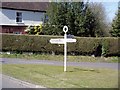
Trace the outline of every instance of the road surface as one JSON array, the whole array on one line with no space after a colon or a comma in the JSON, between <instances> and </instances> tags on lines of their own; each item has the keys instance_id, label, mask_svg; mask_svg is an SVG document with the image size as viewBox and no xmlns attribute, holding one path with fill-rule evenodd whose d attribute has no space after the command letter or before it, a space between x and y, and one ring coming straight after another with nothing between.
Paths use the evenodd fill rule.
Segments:
<instances>
[{"instance_id":1,"label":"road surface","mask_svg":"<svg viewBox=\"0 0 120 90\"><path fill-rule=\"evenodd\" d=\"M2 88L44 88L44 87L37 85L32 84L18 79L16 79L12 77L4 75L1 74L2 78Z\"/></svg>"},{"instance_id":2,"label":"road surface","mask_svg":"<svg viewBox=\"0 0 120 90\"><path fill-rule=\"evenodd\" d=\"M23 59L11 58L0 58L1 59L2 59L2 64L45 64L59 66L63 66L63 62L59 61L44 60L31 60ZM86 62L67 62L67 66L77 66L84 67L99 68L103 68L116 69L120 68L120 67L117 66L119 66L118 63L100 63Z\"/></svg>"}]
</instances>

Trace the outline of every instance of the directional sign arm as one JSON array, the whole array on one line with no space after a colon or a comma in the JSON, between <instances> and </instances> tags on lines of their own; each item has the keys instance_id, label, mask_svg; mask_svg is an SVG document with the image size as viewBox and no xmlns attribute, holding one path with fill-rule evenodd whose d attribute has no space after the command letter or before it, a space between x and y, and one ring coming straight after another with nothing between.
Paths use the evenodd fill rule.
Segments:
<instances>
[{"instance_id":1,"label":"directional sign arm","mask_svg":"<svg viewBox=\"0 0 120 90\"><path fill-rule=\"evenodd\" d=\"M50 39L50 43L55 44L64 44L64 39Z\"/></svg>"},{"instance_id":2,"label":"directional sign arm","mask_svg":"<svg viewBox=\"0 0 120 90\"><path fill-rule=\"evenodd\" d=\"M67 40L60 38L62 39L50 39L50 43L55 44L64 44L66 42L70 43L75 42L76 42L76 39L65 39Z\"/></svg>"}]
</instances>

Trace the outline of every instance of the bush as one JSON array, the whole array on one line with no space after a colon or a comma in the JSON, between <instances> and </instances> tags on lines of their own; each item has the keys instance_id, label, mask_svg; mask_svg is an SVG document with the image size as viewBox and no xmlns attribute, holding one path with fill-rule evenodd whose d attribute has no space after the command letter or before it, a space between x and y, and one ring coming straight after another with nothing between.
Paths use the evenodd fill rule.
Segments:
<instances>
[{"instance_id":1,"label":"bush","mask_svg":"<svg viewBox=\"0 0 120 90\"><path fill-rule=\"evenodd\" d=\"M81 54L85 54L83 55L90 54L91 55L92 53L93 55L99 45L100 43L100 39L99 38L95 38L89 37L90 38L86 37L82 38L83 37L79 38L75 38L77 39L76 47L76 51L77 51Z\"/></svg>"},{"instance_id":2,"label":"bush","mask_svg":"<svg viewBox=\"0 0 120 90\"><path fill-rule=\"evenodd\" d=\"M63 36L48 36L42 35L38 36L30 35L14 35L6 34L2 34L2 48L0 48L4 51L11 51L34 52L38 52L51 53L53 52L57 54L63 54L64 50L63 45L59 44L61 45L56 44L52 44L48 41L52 38L63 38ZM120 39L111 37L107 38L101 38L85 37L76 37L77 41L76 43L68 43L67 45L68 49L67 50L69 54L86 55L90 55L95 54L95 56L100 55L100 52L103 56L114 55L120 55L120 50L118 48L119 44L118 46L118 40Z\"/></svg>"},{"instance_id":3,"label":"bush","mask_svg":"<svg viewBox=\"0 0 120 90\"><path fill-rule=\"evenodd\" d=\"M118 43L119 38L109 37L105 37L107 38L103 38L102 43L102 54L103 56L114 55L120 55L120 54L119 41Z\"/></svg>"},{"instance_id":4,"label":"bush","mask_svg":"<svg viewBox=\"0 0 120 90\"><path fill-rule=\"evenodd\" d=\"M43 27L42 29L43 25L41 24L33 26L28 26L25 31L27 34L32 35L39 35L43 34L42 31Z\"/></svg>"},{"instance_id":5,"label":"bush","mask_svg":"<svg viewBox=\"0 0 120 90\"><path fill-rule=\"evenodd\" d=\"M53 38L57 38L53 36L40 36L26 35L11 35L3 34L2 37L2 50L14 51L18 50L19 51L25 51L30 52L28 51L32 52L30 51L37 52L48 52L55 51L59 51L59 49L58 45L51 45L49 42L50 39Z\"/></svg>"}]
</instances>

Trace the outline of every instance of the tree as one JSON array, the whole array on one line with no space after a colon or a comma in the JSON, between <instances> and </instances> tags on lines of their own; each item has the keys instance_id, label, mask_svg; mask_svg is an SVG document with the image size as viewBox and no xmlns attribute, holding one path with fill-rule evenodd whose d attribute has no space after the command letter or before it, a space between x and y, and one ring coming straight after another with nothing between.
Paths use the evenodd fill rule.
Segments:
<instances>
[{"instance_id":1,"label":"tree","mask_svg":"<svg viewBox=\"0 0 120 90\"><path fill-rule=\"evenodd\" d=\"M67 13L67 18L66 16L67 20L66 22L69 28L69 32L67 33L72 34L76 36L82 36L84 31L83 28L83 23L84 19L83 15L83 11L85 8L85 6L83 2L72 2L68 4L69 6L67 10L68 10Z\"/></svg>"},{"instance_id":2,"label":"tree","mask_svg":"<svg viewBox=\"0 0 120 90\"><path fill-rule=\"evenodd\" d=\"M72 34L76 36L81 35L83 34L79 34L83 32L82 29L83 29L80 24L81 23L82 25L83 19L82 21L83 17L83 14L82 16L84 8L85 7L83 2L52 2L50 5L49 10L48 8L47 14L49 18L48 24L47 22L46 26L48 30L48 26L49 28L50 29L45 32L48 34L47 32L49 32L49 34L58 35L63 35L63 33L62 29L64 25L67 25L69 29L68 33L71 34ZM45 29L46 31L46 28L44 28Z\"/></svg>"},{"instance_id":3,"label":"tree","mask_svg":"<svg viewBox=\"0 0 120 90\"><path fill-rule=\"evenodd\" d=\"M113 37L120 37L120 9L118 9L118 13L117 13L115 18L112 23L112 30L110 32Z\"/></svg>"},{"instance_id":4,"label":"tree","mask_svg":"<svg viewBox=\"0 0 120 90\"><path fill-rule=\"evenodd\" d=\"M48 33L49 31L49 34L56 35L62 35L63 33L62 29L65 24L66 26L66 11L65 11L67 7L64 6L66 5L62 2L56 3L58 2L51 2L50 5L49 9L47 10L47 14L49 18L48 23L47 22L46 27L49 29L45 32Z\"/></svg>"},{"instance_id":5,"label":"tree","mask_svg":"<svg viewBox=\"0 0 120 90\"><path fill-rule=\"evenodd\" d=\"M96 23L95 28L95 36L110 36L109 32L109 28L108 23L106 19L105 9L102 4L103 3L93 2L95 3L91 3L90 2L89 7L94 17L95 21L94 22Z\"/></svg>"},{"instance_id":6,"label":"tree","mask_svg":"<svg viewBox=\"0 0 120 90\"><path fill-rule=\"evenodd\" d=\"M105 24L104 23L102 24L103 21L101 21L105 18L100 19L101 17L97 15L96 15L98 11L97 9L96 13L94 9L93 11L92 5L91 5L87 2L88 3L80 2L52 2L50 5L50 6L47 11L47 14L49 18L49 20L47 24L45 24L44 31L45 34L54 35L63 35L63 33L62 29L64 25L67 25L69 29L68 34L72 34L76 36L91 37L102 36L104 32L103 33L102 29L99 27ZM103 9L98 10L101 11L99 10L103 11ZM94 8L95 10L95 7Z\"/></svg>"},{"instance_id":7,"label":"tree","mask_svg":"<svg viewBox=\"0 0 120 90\"><path fill-rule=\"evenodd\" d=\"M83 26L84 30L84 34L82 35L87 36L95 37L95 29L96 25L95 18L90 8L88 7L87 6L86 11L84 17L84 25Z\"/></svg>"}]
</instances>

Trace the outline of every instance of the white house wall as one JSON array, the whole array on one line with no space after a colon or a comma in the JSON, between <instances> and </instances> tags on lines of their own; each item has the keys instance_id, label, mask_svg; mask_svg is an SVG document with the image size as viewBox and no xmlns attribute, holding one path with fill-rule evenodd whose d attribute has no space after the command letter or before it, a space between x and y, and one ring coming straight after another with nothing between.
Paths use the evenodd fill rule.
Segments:
<instances>
[{"instance_id":1,"label":"white house wall","mask_svg":"<svg viewBox=\"0 0 120 90\"><path fill-rule=\"evenodd\" d=\"M44 13L42 12L37 12L29 11L15 10L2 9L2 12L0 12L0 17L2 17L2 23L0 23L2 25L37 25L43 22L44 18ZM16 20L16 12L22 12L22 16L23 20L22 21L24 22L20 23L17 23Z\"/></svg>"}]
</instances>

